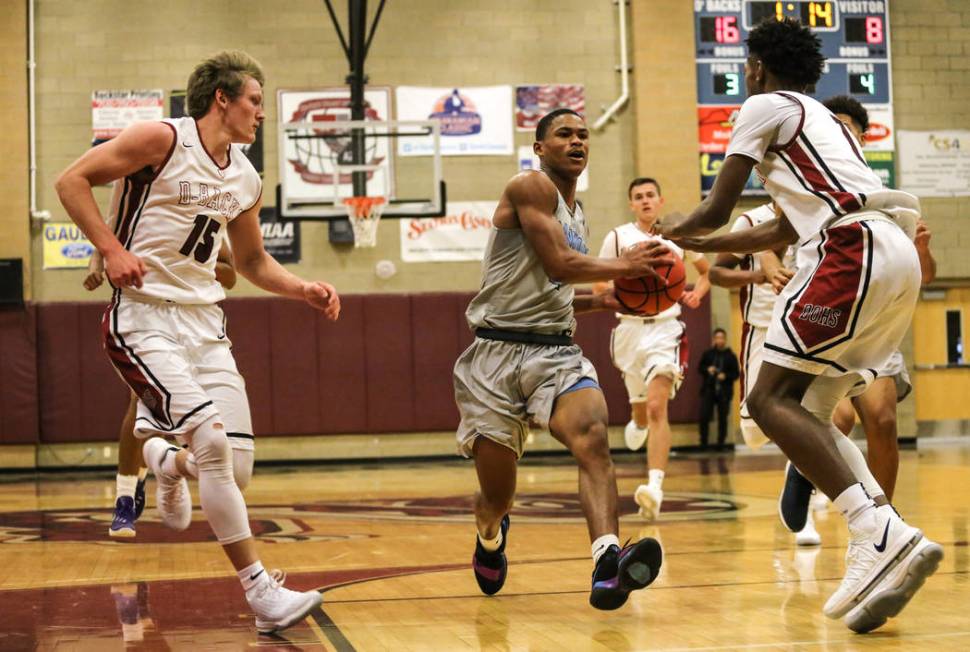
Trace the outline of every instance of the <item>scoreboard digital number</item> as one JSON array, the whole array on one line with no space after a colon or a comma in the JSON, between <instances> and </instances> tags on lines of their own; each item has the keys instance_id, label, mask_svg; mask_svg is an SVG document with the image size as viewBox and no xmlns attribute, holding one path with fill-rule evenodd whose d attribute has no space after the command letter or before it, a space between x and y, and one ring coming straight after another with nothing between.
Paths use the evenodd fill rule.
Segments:
<instances>
[{"instance_id":1,"label":"scoreboard digital number","mask_svg":"<svg viewBox=\"0 0 970 652\"><path fill-rule=\"evenodd\" d=\"M764 20L779 20L789 17L798 19L819 35L827 62L825 70L815 92L818 98L847 93L864 103L891 103L888 37L888 8L885 0L789 1L741 0L695 0L695 35L698 93L699 104L720 104L738 101L744 97L744 63L747 53L744 41L751 29ZM726 70L719 64L740 64L737 69Z\"/></svg>"},{"instance_id":2,"label":"scoreboard digital number","mask_svg":"<svg viewBox=\"0 0 970 652\"><path fill-rule=\"evenodd\" d=\"M819 37L826 61L822 76L811 95L820 100L837 95L850 95L869 107L878 108L891 120L891 79L889 45L888 1L884 0L841 0L827 1L805 0L694 0L697 88L702 190L709 190L721 161L731 132L730 118L746 98L744 67L748 53L745 42L750 31L765 20L798 19ZM747 187L746 194L757 194L759 185L753 179Z\"/></svg>"}]
</instances>

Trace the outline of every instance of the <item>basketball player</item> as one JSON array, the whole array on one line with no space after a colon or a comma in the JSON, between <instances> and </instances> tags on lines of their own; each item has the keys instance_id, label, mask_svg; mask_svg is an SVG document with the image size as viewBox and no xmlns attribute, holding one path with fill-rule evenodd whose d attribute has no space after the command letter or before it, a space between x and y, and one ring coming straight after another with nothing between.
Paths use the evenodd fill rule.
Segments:
<instances>
[{"instance_id":1,"label":"basketball player","mask_svg":"<svg viewBox=\"0 0 970 652\"><path fill-rule=\"evenodd\" d=\"M795 275L778 298L767 334L763 362L755 388L747 398L751 416L802 473L831 499L847 520L850 538L846 558L846 576L822 609L830 618L842 618L853 631L871 631L899 612L938 565L944 550L906 522L888 505L876 506L838 450L835 437L844 437L830 421L837 402L860 385L864 387L893 354L910 323L920 284L919 260L912 242L919 213L918 199L903 192L886 189L865 162L857 143L842 123L804 91L820 78L824 62L818 37L798 22L787 18L782 21L765 21L749 33L745 71L748 97L741 108L724 161L710 195L690 215L657 230L693 250L756 252L798 242ZM686 237L707 233L726 223L754 166L773 200L781 207L784 215L743 233L710 238ZM802 406L809 385L813 385L814 404Z\"/></svg>"},{"instance_id":2,"label":"basketball player","mask_svg":"<svg viewBox=\"0 0 970 652\"><path fill-rule=\"evenodd\" d=\"M131 392L128 406L122 421L119 434L118 463L118 472L116 476L116 500L112 523L109 527L109 537L129 538L136 536L135 522L140 518L145 506L145 483L147 468L143 466L142 440L134 436L134 423L137 412L138 396ZM231 289L236 284L236 276L231 253L227 241L223 241L217 257L215 272L216 279L225 289ZM89 272L82 283L86 290L92 291L101 286L104 279L103 258L95 250L89 264ZM253 451L234 449L234 474L241 489L247 485L239 483L240 477L248 477L244 469L248 460L248 476L252 475ZM114 219L117 215L117 209L110 211L109 226L114 227ZM189 453L179 453L187 459ZM243 469L236 468L243 463ZM240 454L245 459L239 460Z\"/></svg>"},{"instance_id":3,"label":"basketball player","mask_svg":"<svg viewBox=\"0 0 970 652\"><path fill-rule=\"evenodd\" d=\"M306 302L332 320L338 317L341 303L332 285L304 281L285 270L263 248L258 218L262 181L237 144L252 142L263 118L262 70L257 62L243 52L223 51L201 62L191 74L187 87L188 118L133 124L112 140L88 151L63 172L56 185L63 206L104 258L105 273L116 291L103 319L104 344L112 363L139 398L135 436L168 435L184 439L198 467L200 502L213 531L238 574L260 632L280 631L300 620L322 601L318 591L292 592L263 569L251 534L245 502L233 476L233 457L227 433L253 435L244 383L236 368L218 302L226 295L214 276L216 254L228 230L239 273L264 290ZM192 518L187 483L176 467L176 449L158 437L145 442L144 455L158 482L159 511L164 523L176 529L186 529ZM102 219L90 188L122 178L117 204L120 217L114 234ZM147 178L133 176L144 170Z\"/></svg>"},{"instance_id":4,"label":"basketball player","mask_svg":"<svg viewBox=\"0 0 970 652\"><path fill-rule=\"evenodd\" d=\"M576 194L576 181L587 165L589 131L583 119L571 109L557 109L544 116L537 124L534 147L542 170L519 173L509 181L497 207L483 266L483 283L465 314L477 338L457 360L454 371L455 397L462 418L457 433L458 453L474 459L480 487L475 503L477 534L472 570L482 591L491 596L503 587L507 573L506 549L516 482L517 460L522 455L530 421L544 427L573 454L579 465L579 497L588 526L594 565L590 605L603 610L622 607L631 591L644 588L656 578L663 557L659 543L649 537L621 549L618 538L617 487L607 439L607 408L594 368L571 339L575 328L574 312L620 308L610 293L575 293L572 284L654 274L652 266L668 259L669 251L655 240L608 260L588 256L586 218Z\"/></svg>"},{"instance_id":5,"label":"basketball player","mask_svg":"<svg viewBox=\"0 0 970 652\"><path fill-rule=\"evenodd\" d=\"M611 355L615 366L621 371L632 409L632 418L625 428L625 440L630 450L637 450L647 441L648 483L639 485L634 494L641 516L651 521L658 519L663 497L662 485L669 459L671 443L671 432L668 416L668 402L674 398L682 382L687 364L686 326L679 319L681 312L680 305L675 305L652 317L618 313L619 321L611 336ZM686 252L676 245L652 234L651 230L659 218L664 202L659 184L654 178L641 177L631 180L628 189L629 208L635 219L610 231L605 238L599 254L604 258L616 258L626 249L640 242L659 241L681 258L685 258ZM684 293L680 302L690 308L696 308L710 289L708 278L709 264L701 253L692 253L690 259L699 275L693 290ZM600 283L594 289L600 293L611 290L610 283Z\"/></svg>"}]
</instances>

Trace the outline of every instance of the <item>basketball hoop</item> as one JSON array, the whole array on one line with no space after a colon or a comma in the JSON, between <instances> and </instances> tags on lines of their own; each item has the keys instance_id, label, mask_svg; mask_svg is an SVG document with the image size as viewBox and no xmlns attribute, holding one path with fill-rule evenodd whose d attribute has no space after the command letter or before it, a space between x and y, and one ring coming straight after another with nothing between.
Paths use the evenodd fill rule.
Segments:
<instances>
[{"instance_id":1,"label":"basketball hoop","mask_svg":"<svg viewBox=\"0 0 970 652\"><path fill-rule=\"evenodd\" d=\"M354 234L354 248L371 248L376 247L378 225L386 203L386 198L382 196L354 196L343 200Z\"/></svg>"}]
</instances>

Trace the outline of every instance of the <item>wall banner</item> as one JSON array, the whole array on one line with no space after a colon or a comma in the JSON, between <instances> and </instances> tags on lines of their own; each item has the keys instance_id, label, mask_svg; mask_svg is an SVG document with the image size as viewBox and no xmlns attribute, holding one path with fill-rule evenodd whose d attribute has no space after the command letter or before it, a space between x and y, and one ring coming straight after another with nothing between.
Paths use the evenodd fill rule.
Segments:
<instances>
[{"instance_id":1,"label":"wall banner","mask_svg":"<svg viewBox=\"0 0 970 652\"><path fill-rule=\"evenodd\" d=\"M443 87L439 88L402 86L395 89L398 120L441 120L441 153L445 156L468 155L512 155L514 151L514 138L512 114L512 86L476 87ZM398 138L398 154L402 156L427 156L433 153L427 138L404 138Z\"/></svg>"},{"instance_id":2,"label":"wall banner","mask_svg":"<svg viewBox=\"0 0 970 652\"><path fill-rule=\"evenodd\" d=\"M401 259L405 262L434 262L479 261L483 260L492 224L492 217L498 205L498 201L473 201L469 202L448 202L445 217L400 220Z\"/></svg>"}]
</instances>

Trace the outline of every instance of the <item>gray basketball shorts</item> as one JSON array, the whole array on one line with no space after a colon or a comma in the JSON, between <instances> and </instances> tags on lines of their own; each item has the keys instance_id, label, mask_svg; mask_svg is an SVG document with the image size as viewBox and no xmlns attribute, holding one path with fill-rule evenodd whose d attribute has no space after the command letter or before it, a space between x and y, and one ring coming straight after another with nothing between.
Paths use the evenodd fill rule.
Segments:
<instances>
[{"instance_id":1,"label":"gray basketball shorts","mask_svg":"<svg viewBox=\"0 0 970 652\"><path fill-rule=\"evenodd\" d=\"M465 457L472 457L475 439L481 435L513 450L521 458L531 422L542 428L547 428L557 398L585 378L598 382L596 371L577 345L550 346L499 341L477 338L458 359L454 368L454 389L461 420L457 433L458 453Z\"/></svg>"}]
</instances>

